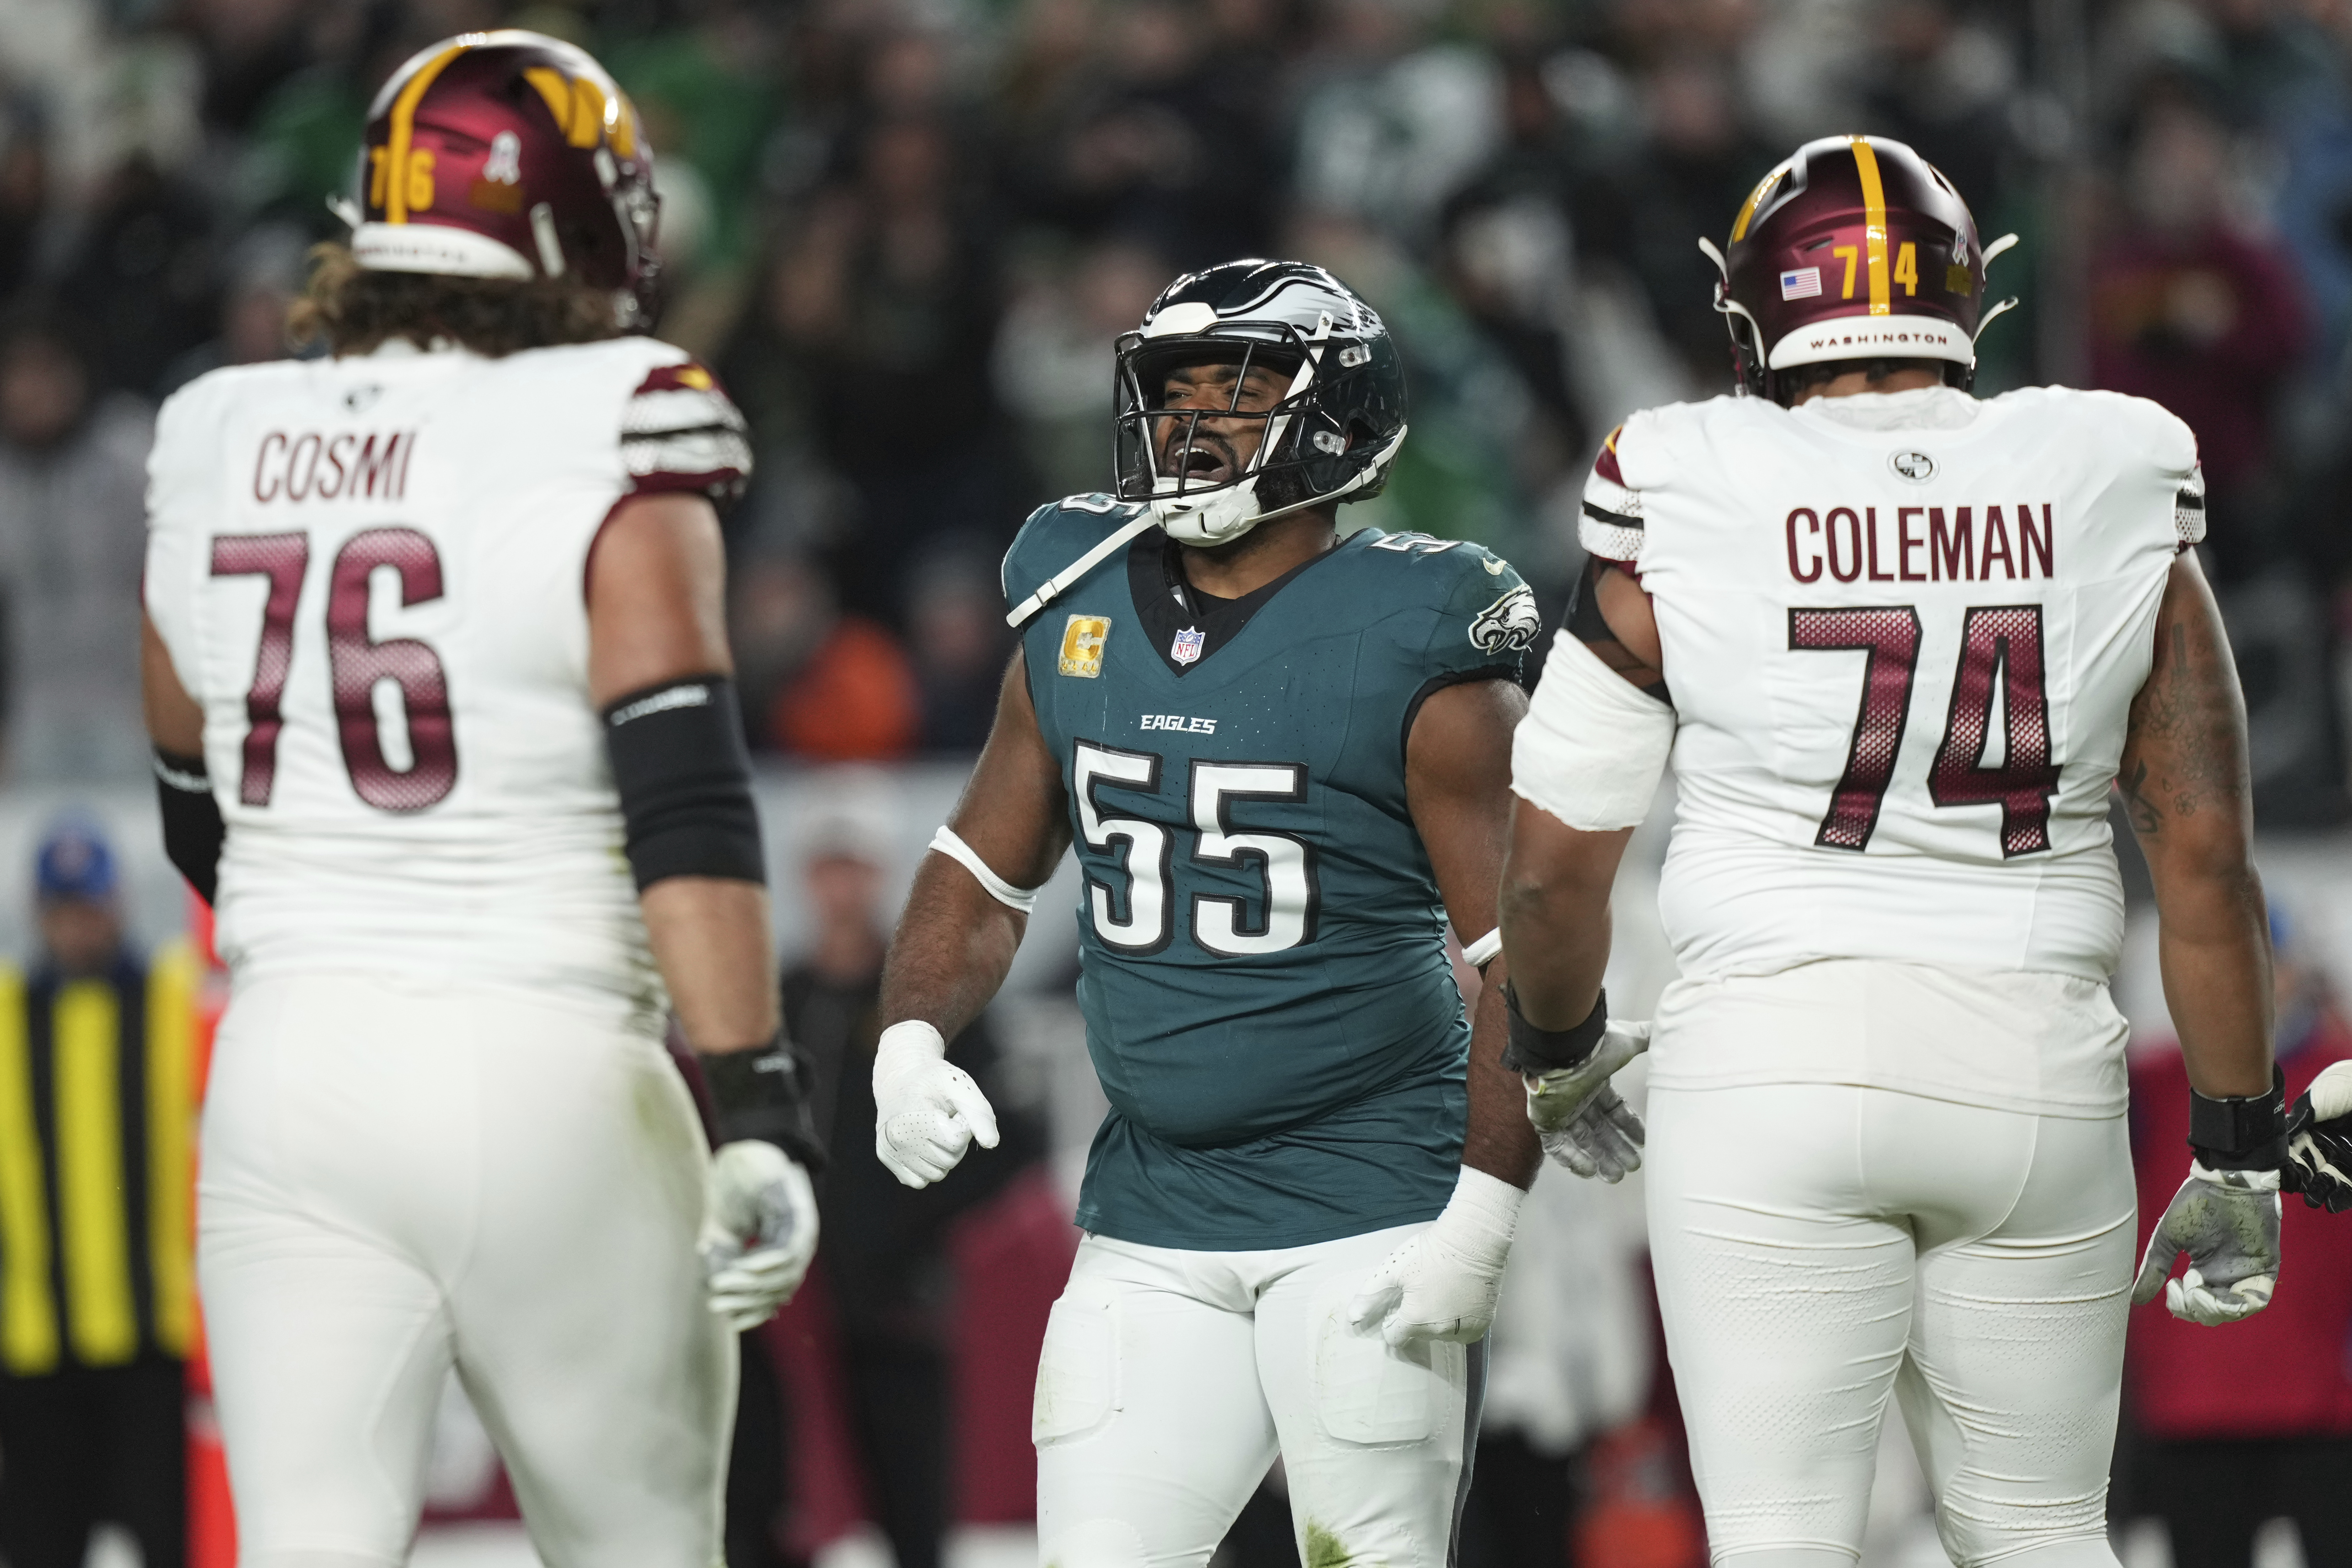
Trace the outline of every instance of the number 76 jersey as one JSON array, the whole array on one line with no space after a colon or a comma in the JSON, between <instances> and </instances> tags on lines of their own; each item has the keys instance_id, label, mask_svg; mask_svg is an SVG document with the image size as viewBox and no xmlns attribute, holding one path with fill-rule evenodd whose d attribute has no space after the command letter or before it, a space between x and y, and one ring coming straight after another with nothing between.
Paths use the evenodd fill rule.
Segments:
<instances>
[{"instance_id":1,"label":"number 76 jersey","mask_svg":"<svg viewBox=\"0 0 2352 1568\"><path fill-rule=\"evenodd\" d=\"M1590 552L1629 565L1653 598L1677 729L1672 756L1679 799L1660 908L1685 977L1769 973L1818 959L1885 959L1963 970L2037 971L2105 982L2120 949L2124 907L2106 813L2133 700L2150 671L2158 605L2172 560L2203 534L2203 487L2188 427L2152 403L2109 394L2033 388L1986 401L1938 387L1890 395L1818 399L1791 411L1758 398L1727 398L1639 413L1605 447L1587 490L1581 534Z\"/></svg>"},{"instance_id":2,"label":"number 76 jersey","mask_svg":"<svg viewBox=\"0 0 2352 1568\"><path fill-rule=\"evenodd\" d=\"M336 969L530 986L649 1005L657 994L622 846L622 824L587 679L586 563L599 528L626 497L666 489L721 494L739 487L749 466L740 417L709 374L676 348L643 338L482 356L410 350L226 370L200 378L164 405L151 460L145 604L183 685L204 709L205 768L228 828L216 907L221 951L237 974Z\"/></svg>"}]
</instances>

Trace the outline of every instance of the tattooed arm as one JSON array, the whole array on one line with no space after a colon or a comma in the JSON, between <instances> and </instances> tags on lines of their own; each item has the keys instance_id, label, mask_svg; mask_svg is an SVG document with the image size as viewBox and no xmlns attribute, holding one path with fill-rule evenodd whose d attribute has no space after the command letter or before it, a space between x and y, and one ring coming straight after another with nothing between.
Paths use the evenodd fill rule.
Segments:
<instances>
[{"instance_id":1,"label":"tattooed arm","mask_svg":"<svg viewBox=\"0 0 2352 1568\"><path fill-rule=\"evenodd\" d=\"M2194 555L2183 554L2172 566L2159 609L2154 667L2133 704L2116 783L2153 877L2159 920L2159 962L2164 989L2194 1087L2208 1097L2261 1096L2270 1089L2273 999L2267 920L2263 890L2251 859L2251 807L2244 704L2220 615Z\"/></svg>"}]
</instances>

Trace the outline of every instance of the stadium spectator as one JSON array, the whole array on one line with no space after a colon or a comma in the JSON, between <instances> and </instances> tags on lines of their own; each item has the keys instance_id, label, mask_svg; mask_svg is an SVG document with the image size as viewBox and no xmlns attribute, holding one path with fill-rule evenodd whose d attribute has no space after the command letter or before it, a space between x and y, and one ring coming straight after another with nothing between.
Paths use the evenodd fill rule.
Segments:
<instances>
[{"instance_id":1,"label":"stadium spectator","mask_svg":"<svg viewBox=\"0 0 2352 1568\"><path fill-rule=\"evenodd\" d=\"M1717 231L1780 154L1755 136L1744 115L1727 67L1704 54L1683 52L1664 60L1640 84L1646 134L1637 147L1610 158L1581 191L1576 215L1579 237L1589 248L1619 263L1639 279L1661 332L1687 366L1700 397L1730 390L1730 374L1722 322L1712 308L1716 269L1696 246L1700 235L1724 241Z\"/></svg>"},{"instance_id":2,"label":"stadium spectator","mask_svg":"<svg viewBox=\"0 0 2352 1568\"><path fill-rule=\"evenodd\" d=\"M802 375L809 428L827 465L847 479L858 500L856 524L835 545L835 578L844 607L890 625L901 624L908 553L937 533L978 528L1010 536L1002 474L1008 456L989 392L988 354L996 324L992 267L968 174L969 158L939 119L917 118L873 123L856 138L850 171L814 195L763 286L761 327Z\"/></svg>"},{"instance_id":3,"label":"stadium spectator","mask_svg":"<svg viewBox=\"0 0 2352 1568\"><path fill-rule=\"evenodd\" d=\"M951 544L932 552L914 572L910 600L910 649L919 687L922 717L921 749L929 753L976 755L985 739L1012 639L1003 623L994 563L984 551L957 549Z\"/></svg>"},{"instance_id":4,"label":"stadium spectator","mask_svg":"<svg viewBox=\"0 0 2352 1568\"><path fill-rule=\"evenodd\" d=\"M843 1381L858 1464L899 1568L937 1568L950 1510L948 1315L952 1310L947 1231L955 1219L997 1194L1041 1153L1036 1130L1007 1116L1001 1147L934 1187L908 1190L872 1159L844 1157L828 1171L824 1186L818 1276L831 1292L844 1360ZM850 771L825 782L800 844L805 902L815 926L809 947L783 965L782 994L786 1030L821 1060L840 1062L833 1131L844 1152L870 1146L876 1112L871 1079L879 1026L879 990L890 910L885 904L894 832L888 781ZM985 1019L951 1042L950 1053L1003 1106L996 1046Z\"/></svg>"},{"instance_id":5,"label":"stadium spectator","mask_svg":"<svg viewBox=\"0 0 2352 1568\"><path fill-rule=\"evenodd\" d=\"M45 837L35 866L41 952L30 971L0 970L0 1552L13 1568L80 1568L98 1524L116 1523L135 1537L145 1568L181 1568L185 1540L184 1363L194 1337L193 1258L194 959L183 943L146 960L126 941L113 851L92 823L68 816Z\"/></svg>"},{"instance_id":6,"label":"stadium spectator","mask_svg":"<svg viewBox=\"0 0 2352 1568\"><path fill-rule=\"evenodd\" d=\"M1110 453L1102 435L1103 414L1110 400L1109 365L1116 338L1133 327L1178 269L1165 256L1132 237L1114 237L1086 246L1074 255L1035 254L1012 269L1008 305L992 353L992 377L996 395L1020 429L1024 458L1038 479L1038 494L1058 496L1104 489L1113 481Z\"/></svg>"},{"instance_id":7,"label":"stadium spectator","mask_svg":"<svg viewBox=\"0 0 2352 1568\"><path fill-rule=\"evenodd\" d=\"M730 584L730 638L737 654L748 737L753 746L818 762L886 762L904 758L916 747L922 729L921 694L904 648L887 628L866 617L839 613L829 581L803 556L788 549L758 552L740 563Z\"/></svg>"},{"instance_id":8,"label":"stadium spectator","mask_svg":"<svg viewBox=\"0 0 2352 1568\"><path fill-rule=\"evenodd\" d=\"M148 763L135 656L144 530L144 464L152 422L146 405L126 394L100 394L86 348L67 317L30 301L0 324L0 689L5 692L5 752L8 775L17 780L124 781L142 777Z\"/></svg>"},{"instance_id":9,"label":"stadium spectator","mask_svg":"<svg viewBox=\"0 0 2352 1568\"><path fill-rule=\"evenodd\" d=\"M96 386L152 396L170 364L210 336L216 319L218 278L214 214L201 191L143 153L126 159L105 176L89 210L80 215L76 238L57 268L54 287L59 302L88 325L92 351L90 368Z\"/></svg>"},{"instance_id":10,"label":"stadium spectator","mask_svg":"<svg viewBox=\"0 0 2352 1568\"><path fill-rule=\"evenodd\" d=\"M1270 197L1278 192L1276 67L1257 38L1262 19L1249 5L1213 6L1199 0L1136 0L1103 11L1095 68L1075 83L1044 135L1012 161L1012 174L1024 204L1035 216L1082 237L1129 236L1191 268L1264 248L1271 226Z\"/></svg>"},{"instance_id":11,"label":"stadium spectator","mask_svg":"<svg viewBox=\"0 0 2352 1568\"><path fill-rule=\"evenodd\" d=\"M2209 488L2210 548L2221 580L2243 580L2273 561L2284 520L2277 426L2281 394L2298 368L2309 329L2302 290L2284 252L2234 222L2233 150L2225 122L2185 88L2168 81L2153 86L2137 117L2123 176L2123 220L2093 261L2090 281L2092 369L2095 385L2157 400L2193 430Z\"/></svg>"},{"instance_id":12,"label":"stadium spectator","mask_svg":"<svg viewBox=\"0 0 2352 1568\"><path fill-rule=\"evenodd\" d=\"M226 365L256 363L286 357L289 351L287 322L289 309L304 283L303 240L299 232L282 224L250 230L237 244L229 264L230 281L221 303L217 334L171 363L158 388L164 395L209 371Z\"/></svg>"},{"instance_id":13,"label":"stadium spectator","mask_svg":"<svg viewBox=\"0 0 2352 1568\"><path fill-rule=\"evenodd\" d=\"M2352 1563L2352 1494L2341 1483L2352 1466L2352 1255L2326 1215L2286 1197L2281 1246L2291 1270L2267 1310L2221 1335L2155 1312L2134 1313L2127 1347L2127 1400L2138 1435L2134 1495L2168 1530L2174 1568L2250 1568L2257 1527L2278 1516L2295 1522L2307 1568L2342 1568ZM2319 966L2291 921L2273 913L2277 1058L2291 1100L2328 1064L2352 1057L2352 1033ZM2186 1068L2179 1051L2159 1047L2142 1054L2131 1072L2132 1134L2138 1173L2141 1242L2164 1207L2189 1131Z\"/></svg>"}]
</instances>

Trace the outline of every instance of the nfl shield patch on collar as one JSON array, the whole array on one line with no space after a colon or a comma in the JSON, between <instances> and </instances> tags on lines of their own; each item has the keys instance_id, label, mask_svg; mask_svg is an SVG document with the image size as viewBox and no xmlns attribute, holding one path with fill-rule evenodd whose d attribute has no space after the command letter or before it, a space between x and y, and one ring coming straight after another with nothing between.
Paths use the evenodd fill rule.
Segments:
<instances>
[{"instance_id":1,"label":"nfl shield patch on collar","mask_svg":"<svg viewBox=\"0 0 2352 1568\"><path fill-rule=\"evenodd\" d=\"M1204 642L1204 634L1196 628L1188 627L1178 631L1174 637L1171 651L1171 658L1179 665L1191 665L1202 657Z\"/></svg>"}]
</instances>

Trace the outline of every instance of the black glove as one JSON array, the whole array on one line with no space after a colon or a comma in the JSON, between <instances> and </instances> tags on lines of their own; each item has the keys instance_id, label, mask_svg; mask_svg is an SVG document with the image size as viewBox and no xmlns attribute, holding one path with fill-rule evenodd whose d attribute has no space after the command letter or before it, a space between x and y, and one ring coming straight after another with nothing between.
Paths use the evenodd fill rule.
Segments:
<instances>
[{"instance_id":1,"label":"black glove","mask_svg":"<svg viewBox=\"0 0 2352 1568\"><path fill-rule=\"evenodd\" d=\"M2352 1061L2343 1061L2326 1068L2293 1106L2286 1123L2287 1162L2284 1172L2288 1190L2300 1191L2307 1206L2338 1214L2352 1207Z\"/></svg>"}]
</instances>

